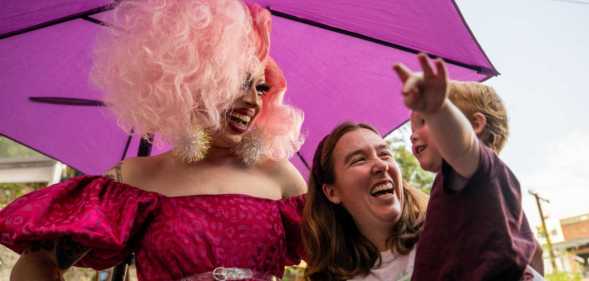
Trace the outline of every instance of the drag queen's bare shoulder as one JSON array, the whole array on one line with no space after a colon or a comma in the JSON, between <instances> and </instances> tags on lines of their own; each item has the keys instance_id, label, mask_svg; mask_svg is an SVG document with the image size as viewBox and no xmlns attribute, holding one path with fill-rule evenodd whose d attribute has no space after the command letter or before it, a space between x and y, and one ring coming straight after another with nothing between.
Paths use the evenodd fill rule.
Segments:
<instances>
[{"instance_id":1,"label":"drag queen's bare shoulder","mask_svg":"<svg viewBox=\"0 0 589 281\"><path fill-rule=\"evenodd\" d=\"M279 161L269 160L263 161L259 164L259 168L276 180L280 184L282 191L282 197L285 198L300 195L306 193L307 189L306 183L303 177L289 160L283 159L285 160L277 160Z\"/></svg>"}]
</instances>

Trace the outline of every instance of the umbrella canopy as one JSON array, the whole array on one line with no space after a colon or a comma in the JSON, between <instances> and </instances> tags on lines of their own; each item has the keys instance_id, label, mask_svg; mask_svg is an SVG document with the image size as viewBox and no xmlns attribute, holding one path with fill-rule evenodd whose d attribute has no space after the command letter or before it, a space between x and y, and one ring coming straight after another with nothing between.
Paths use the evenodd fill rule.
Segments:
<instances>
[{"instance_id":1,"label":"umbrella canopy","mask_svg":"<svg viewBox=\"0 0 589 281\"><path fill-rule=\"evenodd\" d=\"M289 84L285 101L302 109L306 113L303 128L307 141L292 162L306 175L315 148L320 139L341 121L350 120L371 123L383 133L390 132L408 119L408 112L403 106L400 95L400 83L391 69L393 63L401 62L417 70L416 52L423 52L446 59L451 79L468 80L483 80L498 74L468 28L455 3L450 0L367 0L361 1L339 0L322 1L302 0L261 0L256 2L272 11L273 21L271 54L282 68ZM138 139L127 135L117 127L116 122L100 102L101 95L88 80L91 63L91 54L96 32L109 22L111 0L3 0L0 10L0 133L63 162L85 173L100 174L123 158L137 154ZM166 149L155 148L154 154Z\"/></svg>"}]
</instances>

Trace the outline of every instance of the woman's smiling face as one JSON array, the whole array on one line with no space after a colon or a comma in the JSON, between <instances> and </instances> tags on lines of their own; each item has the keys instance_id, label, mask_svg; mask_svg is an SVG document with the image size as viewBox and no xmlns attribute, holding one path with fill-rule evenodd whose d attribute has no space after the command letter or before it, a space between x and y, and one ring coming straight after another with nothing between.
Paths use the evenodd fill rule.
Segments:
<instances>
[{"instance_id":1,"label":"woman's smiling face","mask_svg":"<svg viewBox=\"0 0 589 281\"><path fill-rule=\"evenodd\" d=\"M385 140L378 134L368 129L360 128L349 132L341 137L335 146L333 153L334 184L324 186L323 190L329 200L334 203L341 204L351 215L360 229L378 228L380 229L392 226L399 220L401 214L403 193L401 173Z\"/></svg>"}]
</instances>

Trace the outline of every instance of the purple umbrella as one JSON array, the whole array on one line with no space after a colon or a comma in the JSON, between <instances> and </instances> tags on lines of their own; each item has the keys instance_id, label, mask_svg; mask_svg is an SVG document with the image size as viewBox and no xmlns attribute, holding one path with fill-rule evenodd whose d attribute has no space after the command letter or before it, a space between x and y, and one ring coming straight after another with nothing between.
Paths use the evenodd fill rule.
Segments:
<instances>
[{"instance_id":1,"label":"purple umbrella","mask_svg":"<svg viewBox=\"0 0 589 281\"><path fill-rule=\"evenodd\" d=\"M303 109L305 113L304 131L308 139L299 154L291 160L306 176L308 163L319 140L338 123L345 120L353 120L371 123L384 133L392 131L408 119L408 113L400 100L400 83L390 70L393 63L402 62L412 68L417 68L415 53L422 52L446 59L451 78L463 80L483 80L497 74L465 23L455 3L450 0L367 0L361 1L339 0L322 1L300 0L261 0L257 3L270 9L273 15L272 55L283 69L288 82L286 101ZM138 155L139 139L126 134L117 127L115 120L102 105L100 93L88 81L93 42L96 32L109 22L110 0L3 0L0 10L0 86L2 90L0 104L0 134L10 138L61 161L85 173L92 174L102 173L118 161L128 156ZM155 147L155 154L166 149Z\"/></svg>"}]
</instances>

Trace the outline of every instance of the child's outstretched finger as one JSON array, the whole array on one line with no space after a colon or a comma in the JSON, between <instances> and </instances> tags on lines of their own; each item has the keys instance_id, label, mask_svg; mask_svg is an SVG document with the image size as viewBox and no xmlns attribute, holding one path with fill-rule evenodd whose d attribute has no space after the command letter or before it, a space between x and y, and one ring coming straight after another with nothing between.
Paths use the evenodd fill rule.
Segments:
<instances>
[{"instance_id":1,"label":"child's outstretched finger","mask_svg":"<svg viewBox=\"0 0 589 281\"><path fill-rule=\"evenodd\" d=\"M404 102L407 107L412 110L416 110L418 107L418 105L421 101L421 93L419 89L421 84L423 80L420 76L410 76L403 86L403 90L402 91Z\"/></svg>"},{"instance_id":2,"label":"child's outstretched finger","mask_svg":"<svg viewBox=\"0 0 589 281\"><path fill-rule=\"evenodd\" d=\"M402 83L405 83L407 80L411 75L411 70L401 63L400 63L393 65L393 69L397 74Z\"/></svg>"},{"instance_id":3,"label":"child's outstretched finger","mask_svg":"<svg viewBox=\"0 0 589 281\"><path fill-rule=\"evenodd\" d=\"M426 78L426 79L434 76L433 70L430 64L426 54L422 53L421 53L417 55L418 59L419 62L423 71L424 78Z\"/></svg>"},{"instance_id":4,"label":"child's outstretched finger","mask_svg":"<svg viewBox=\"0 0 589 281\"><path fill-rule=\"evenodd\" d=\"M447 80L448 74L447 75L447 70L443 61L444 60L437 58L434 62L436 69L438 77L443 80Z\"/></svg>"},{"instance_id":5,"label":"child's outstretched finger","mask_svg":"<svg viewBox=\"0 0 589 281\"><path fill-rule=\"evenodd\" d=\"M418 76L410 76L405 82L403 86L402 92L405 96L417 93L419 88L420 77Z\"/></svg>"},{"instance_id":6,"label":"child's outstretched finger","mask_svg":"<svg viewBox=\"0 0 589 281\"><path fill-rule=\"evenodd\" d=\"M413 111L421 111L423 107L424 106L422 97L422 93L415 91L417 92L413 92L408 95L404 97L404 102L407 108Z\"/></svg>"},{"instance_id":7,"label":"child's outstretched finger","mask_svg":"<svg viewBox=\"0 0 589 281\"><path fill-rule=\"evenodd\" d=\"M416 91L406 87L405 86L402 92L403 98L405 104L409 109L413 109L413 106L415 102L415 97L418 93Z\"/></svg>"}]
</instances>

